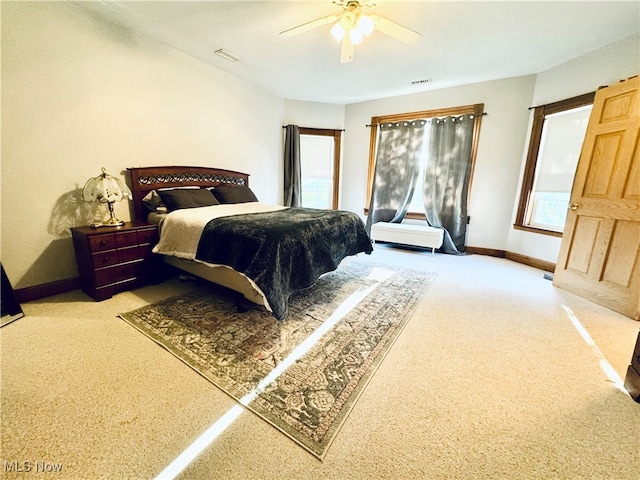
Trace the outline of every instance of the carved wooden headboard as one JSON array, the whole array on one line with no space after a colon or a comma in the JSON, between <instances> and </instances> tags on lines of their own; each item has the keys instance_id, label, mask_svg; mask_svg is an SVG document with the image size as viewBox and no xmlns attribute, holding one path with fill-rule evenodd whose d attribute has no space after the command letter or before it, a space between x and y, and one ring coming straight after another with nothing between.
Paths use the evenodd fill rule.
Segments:
<instances>
[{"instance_id":1,"label":"carved wooden headboard","mask_svg":"<svg viewBox=\"0 0 640 480\"><path fill-rule=\"evenodd\" d=\"M209 187L223 185L236 185L249 186L249 174L224 169L205 167L179 166L157 166L153 167L128 168L130 176L134 210L134 220L146 221L148 211L141 201L150 191L162 188L170 188L190 186Z\"/></svg>"}]
</instances>

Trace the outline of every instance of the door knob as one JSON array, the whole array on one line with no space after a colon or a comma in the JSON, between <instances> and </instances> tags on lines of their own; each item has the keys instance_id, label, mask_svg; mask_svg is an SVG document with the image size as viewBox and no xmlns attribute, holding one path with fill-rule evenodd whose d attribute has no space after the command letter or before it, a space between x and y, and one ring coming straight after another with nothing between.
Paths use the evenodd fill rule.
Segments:
<instances>
[{"instance_id":1,"label":"door knob","mask_svg":"<svg viewBox=\"0 0 640 480\"><path fill-rule=\"evenodd\" d=\"M571 203L569 206L569 208L573 211L577 210L579 206L579 204L577 203Z\"/></svg>"}]
</instances>

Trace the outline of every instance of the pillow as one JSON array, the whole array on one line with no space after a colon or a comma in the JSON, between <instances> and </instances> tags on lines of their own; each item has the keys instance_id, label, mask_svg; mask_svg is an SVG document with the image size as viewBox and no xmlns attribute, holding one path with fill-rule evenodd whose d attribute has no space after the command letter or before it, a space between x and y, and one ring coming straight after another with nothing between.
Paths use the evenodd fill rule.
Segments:
<instances>
[{"instance_id":1,"label":"pillow","mask_svg":"<svg viewBox=\"0 0 640 480\"><path fill-rule=\"evenodd\" d=\"M198 189L201 187L195 186L185 186L183 187L176 187L162 188L157 190L153 190L147 193L142 200L143 205L148 209L153 212L162 213L167 213L168 209L164 204L158 192L168 191L172 190L181 189Z\"/></svg>"},{"instance_id":2,"label":"pillow","mask_svg":"<svg viewBox=\"0 0 640 480\"><path fill-rule=\"evenodd\" d=\"M148 192L142 200L143 205L152 212L167 213L167 208L164 204L160 196L156 190L151 190L153 191Z\"/></svg>"},{"instance_id":3,"label":"pillow","mask_svg":"<svg viewBox=\"0 0 640 480\"><path fill-rule=\"evenodd\" d=\"M205 206L218 205L219 203L209 190L205 189L171 189L173 190L159 191L158 193L164 203L169 211L174 211L179 209L194 208Z\"/></svg>"},{"instance_id":4,"label":"pillow","mask_svg":"<svg viewBox=\"0 0 640 480\"><path fill-rule=\"evenodd\" d=\"M254 193L250 189L248 186L242 186L222 185L211 190L216 199L222 204L229 204L253 202L257 202L258 200Z\"/></svg>"}]
</instances>

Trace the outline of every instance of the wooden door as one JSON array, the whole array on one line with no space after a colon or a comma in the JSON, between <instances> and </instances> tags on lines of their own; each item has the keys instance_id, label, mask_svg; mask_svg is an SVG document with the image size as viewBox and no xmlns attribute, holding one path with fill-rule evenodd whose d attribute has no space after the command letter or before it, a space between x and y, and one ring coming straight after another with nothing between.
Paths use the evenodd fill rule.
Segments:
<instances>
[{"instance_id":1,"label":"wooden door","mask_svg":"<svg viewBox=\"0 0 640 480\"><path fill-rule=\"evenodd\" d=\"M639 145L640 123L640 77L633 78L599 90L596 95L573 185L569 210L560 251L554 275L554 285L640 321L640 149Z\"/></svg>"}]
</instances>

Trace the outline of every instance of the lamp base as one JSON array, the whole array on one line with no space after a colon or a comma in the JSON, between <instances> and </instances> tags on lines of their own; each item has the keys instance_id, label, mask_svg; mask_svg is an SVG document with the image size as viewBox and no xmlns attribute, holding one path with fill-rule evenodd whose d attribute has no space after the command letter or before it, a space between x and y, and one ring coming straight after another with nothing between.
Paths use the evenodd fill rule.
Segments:
<instances>
[{"instance_id":1,"label":"lamp base","mask_svg":"<svg viewBox=\"0 0 640 480\"><path fill-rule=\"evenodd\" d=\"M125 222L117 219L114 214L113 202L107 202L110 215L110 218L101 223L94 223L90 225L92 228L105 227L114 227L121 226L125 224Z\"/></svg>"},{"instance_id":2,"label":"lamp base","mask_svg":"<svg viewBox=\"0 0 640 480\"><path fill-rule=\"evenodd\" d=\"M107 227L115 227L124 225L125 223L124 221L118 220L114 218L112 220L111 218L101 223L94 223L90 224L91 229L92 228Z\"/></svg>"}]
</instances>

